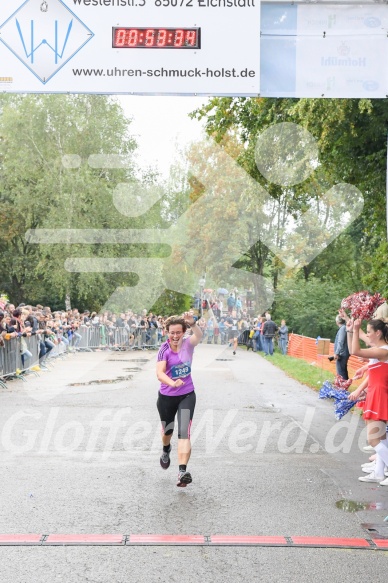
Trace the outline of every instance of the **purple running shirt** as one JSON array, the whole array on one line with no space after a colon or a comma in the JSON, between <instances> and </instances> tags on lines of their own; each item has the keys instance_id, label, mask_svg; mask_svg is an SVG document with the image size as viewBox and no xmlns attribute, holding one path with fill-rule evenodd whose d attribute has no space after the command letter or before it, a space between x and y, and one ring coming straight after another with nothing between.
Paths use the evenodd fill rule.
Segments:
<instances>
[{"instance_id":1,"label":"purple running shirt","mask_svg":"<svg viewBox=\"0 0 388 583\"><path fill-rule=\"evenodd\" d=\"M190 342L190 337L183 339L181 348L178 352L174 352L171 348L168 340L162 344L158 352L157 361L166 361L166 375L173 379L181 378L184 383L183 385L177 388L161 383L160 388L160 393L169 396L178 396L187 394L195 390L191 376L191 366L194 349Z\"/></svg>"}]
</instances>

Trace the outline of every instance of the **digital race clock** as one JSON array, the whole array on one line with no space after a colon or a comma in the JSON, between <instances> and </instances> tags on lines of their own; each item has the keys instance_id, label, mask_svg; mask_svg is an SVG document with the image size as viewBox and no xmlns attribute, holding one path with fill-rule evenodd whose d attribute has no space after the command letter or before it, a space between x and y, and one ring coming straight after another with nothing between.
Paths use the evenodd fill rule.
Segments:
<instances>
[{"instance_id":1,"label":"digital race clock","mask_svg":"<svg viewBox=\"0 0 388 583\"><path fill-rule=\"evenodd\" d=\"M156 48L161 49L165 48L178 49L200 49L200 28L139 28L113 27L113 48Z\"/></svg>"}]
</instances>

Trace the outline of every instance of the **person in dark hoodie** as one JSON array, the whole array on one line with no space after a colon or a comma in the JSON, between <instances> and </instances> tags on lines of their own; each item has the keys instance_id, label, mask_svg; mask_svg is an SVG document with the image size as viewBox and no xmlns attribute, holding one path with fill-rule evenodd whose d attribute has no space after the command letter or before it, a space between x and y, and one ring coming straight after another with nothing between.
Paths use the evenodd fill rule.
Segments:
<instances>
[{"instance_id":1,"label":"person in dark hoodie","mask_svg":"<svg viewBox=\"0 0 388 583\"><path fill-rule=\"evenodd\" d=\"M264 343L264 348L265 356L273 355L273 340L278 329L278 326L273 322L269 313L266 313L266 320L263 326L262 332Z\"/></svg>"}]
</instances>

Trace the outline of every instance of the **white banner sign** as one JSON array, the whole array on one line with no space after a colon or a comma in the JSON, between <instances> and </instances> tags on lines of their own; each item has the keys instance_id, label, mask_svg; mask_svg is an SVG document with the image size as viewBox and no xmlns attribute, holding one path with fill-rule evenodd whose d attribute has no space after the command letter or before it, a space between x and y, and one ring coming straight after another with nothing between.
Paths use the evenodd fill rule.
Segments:
<instances>
[{"instance_id":1,"label":"white banner sign","mask_svg":"<svg viewBox=\"0 0 388 583\"><path fill-rule=\"evenodd\" d=\"M357 4L341 5L283 4L262 3L261 84L261 95L268 97L284 97L385 98L388 92L388 5L372 6Z\"/></svg>"},{"instance_id":2,"label":"white banner sign","mask_svg":"<svg viewBox=\"0 0 388 583\"><path fill-rule=\"evenodd\" d=\"M257 95L260 90L260 0L0 0L0 91L50 93L61 92L90 93L199 94L222 95Z\"/></svg>"},{"instance_id":3,"label":"white banner sign","mask_svg":"<svg viewBox=\"0 0 388 583\"><path fill-rule=\"evenodd\" d=\"M319 38L303 37L297 39L296 50L296 94L305 97L331 97L338 98L345 97L350 98L354 97L381 98L386 96L387 88L387 71L386 58L382 60L382 55L388 53L388 39L383 37L374 38L372 43L368 37L340 37Z\"/></svg>"},{"instance_id":4,"label":"white banner sign","mask_svg":"<svg viewBox=\"0 0 388 583\"><path fill-rule=\"evenodd\" d=\"M319 35L324 33L327 35L353 35L358 37L366 35L369 36L386 36L388 31L388 7L381 5L369 6L355 3L354 5L334 5L327 6L305 5L301 5L297 7L297 35Z\"/></svg>"},{"instance_id":5,"label":"white banner sign","mask_svg":"<svg viewBox=\"0 0 388 583\"><path fill-rule=\"evenodd\" d=\"M311 97L321 96L330 97L385 97L387 92L387 69L388 47L387 31L388 21L388 6L378 6L349 5L341 6L322 6L298 5L296 59L296 94ZM315 38L306 36L313 34Z\"/></svg>"}]
</instances>

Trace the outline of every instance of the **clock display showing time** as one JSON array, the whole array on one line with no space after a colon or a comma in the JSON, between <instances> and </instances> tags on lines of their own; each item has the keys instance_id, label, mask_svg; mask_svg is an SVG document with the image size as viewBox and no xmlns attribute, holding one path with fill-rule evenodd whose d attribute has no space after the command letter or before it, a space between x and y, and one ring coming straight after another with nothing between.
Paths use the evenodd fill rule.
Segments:
<instances>
[{"instance_id":1,"label":"clock display showing time","mask_svg":"<svg viewBox=\"0 0 388 583\"><path fill-rule=\"evenodd\" d=\"M143 27L137 28L129 27L113 27L113 40L112 47L118 49L125 48L136 48L177 49L200 49L200 28L175 28Z\"/></svg>"}]
</instances>

